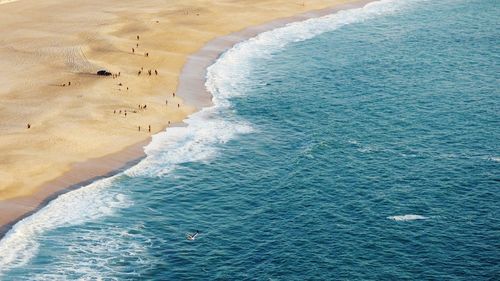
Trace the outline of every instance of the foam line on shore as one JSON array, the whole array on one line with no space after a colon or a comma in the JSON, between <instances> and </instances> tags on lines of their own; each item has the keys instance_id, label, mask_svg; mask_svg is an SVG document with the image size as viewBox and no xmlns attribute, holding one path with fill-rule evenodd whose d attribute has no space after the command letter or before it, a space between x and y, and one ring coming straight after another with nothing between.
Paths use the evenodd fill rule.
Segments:
<instances>
[{"instance_id":1,"label":"foam line on shore","mask_svg":"<svg viewBox=\"0 0 500 281\"><path fill-rule=\"evenodd\" d=\"M214 39L189 58L182 72L178 93L190 104L203 109L187 118L184 122L189 126L177 127L155 135L152 141L145 149L147 155L146 159L125 173L134 176L162 176L168 173L181 163L196 161L207 161L215 156L217 144L224 143L240 134L250 133L253 129L248 121L238 119L231 111L230 99L241 94L238 90L247 78L254 58L265 57L285 47L290 43L306 40L348 24L364 20L382 14L394 11L398 7L392 4L393 0L385 0L371 3L365 0L305 14L290 18L277 20L261 26L253 27L225 36ZM198 94L209 91L206 95Z\"/></svg>"},{"instance_id":2,"label":"foam line on shore","mask_svg":"<svg viewBox=\"0 0 500 281\"><path fill-rule=\"evenodd\" d=\"M365 8L357 8L351 4L307 14L248 29L234 34L217 38L191 57L195 60L203 56L205 61L192 64L190 59L182 73L178 94L202 109L185 120L186 126L171 128L154 136L152 142L144 148L147 157L138 164L125 171L126 176L161 176L167 174L180 163L208 160L215 156L217 152L216 145L228 141L238 135L252 132L252 126L248 121L239 119L231 110L230 98L240 94L235 83L243 83L251 65L251 60L256 57L268 56L291 43L305 40L348 24L365 20L398 10L391 0L383 0L366 5L370 1L360 1L357 5ZM107 190L115 178L101 180L70 193L58 197L32 216L26 218L16 224L0 242L0 268L6 269L25 264L35 255L38 246L37 237L47 231L59 227L83 223L89 220L112 214L114 209L124 207L132 203L128 198ZM66 218L56 215L63 213L72 199L80 211ZM198 88L188 87L183 83L193 77L193 73L204 74L194 78ZM86 213L85 207L88 203L96 211ZM213 95L211 101L205 94L207 90ZM214 52L204 57L208 48ZM236 39L239 43L234 45Z\"/></svg>"},{"instance_id":3,"label":"foam line on shore","mask_svg":"<svg viewBox=\"0 0 500 281\"><path fill-rule=\"evenodd\" d=\"M144 146L151 141L148 140L135 144L119 152L101 157L87 160L72 166L69 172L37 188L36 192L28 196L5 200L0 206L3 218L0 227L0 239L17 222L39 210L49 202L61 194L89 184L99 179L112 176L137 163L146 156L144 152ZM222 53L236 44L265 31L282 27L289 23L327 15L343 9L349 9L363 6L373 0L361 0L347 4L338 5L332 8L314 11L288 18L276 20L266 24L247 28L238 32L216 38L209 42L197 52L189 56L181 73L177 92L187 103L195 106L199 110L213 106L212 96L206 89L205 84L207 73L207 69ZM194 123L190 116L186 123Z\"/></svg>"}]
</instances>

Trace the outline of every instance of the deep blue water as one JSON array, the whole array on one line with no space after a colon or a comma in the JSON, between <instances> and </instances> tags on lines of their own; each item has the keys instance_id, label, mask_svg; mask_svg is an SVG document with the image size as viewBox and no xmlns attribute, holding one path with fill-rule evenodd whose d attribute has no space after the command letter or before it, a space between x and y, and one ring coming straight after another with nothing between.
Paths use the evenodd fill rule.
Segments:
<instances>
[{"instance_id":1,"label":"deep blue water","mask_svg":"<svg viewBox=\"0 0 500 281\"><path fill-rule=\"evenodd\" d=\"M500 67L500 5L494 0L459 0L411 1L388 1L320 22L305 23L240 46L221 59L211 71L216 106L193 117L188 126L157 136L147 151L148 159L125 173L63 196L38 214L24 222L0 244L0 280L7 280L332 280L498 280L500 276L500 93L499 89ZM196 241L187 241L185 235L196 230L202 232ZM288 33L298 37L285 44L279 40ZM301 37L308 29L317 33L313 38Z\"/></svg>"}]
</instances>

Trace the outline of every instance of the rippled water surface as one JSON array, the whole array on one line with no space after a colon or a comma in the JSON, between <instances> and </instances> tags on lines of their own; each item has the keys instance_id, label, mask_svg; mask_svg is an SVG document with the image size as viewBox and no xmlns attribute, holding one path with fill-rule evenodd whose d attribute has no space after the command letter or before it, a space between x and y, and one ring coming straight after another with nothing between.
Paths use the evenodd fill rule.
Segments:
<instances>
[{"instance_id":1,"label":"rippled water surface","mask_svg":"<svg viewBox=\"0 0 500 281\"><path fill-rule=\"evenodd\" d=\"M207 86L214 94L214 106L187 119L188 126L157 135L146 150L148 158L125 173L64 195L35 215L20 223L0 243L0 280L11 280L326 280L494 280L500 277L500 179L499 4L492 0L439 0L381 1L363 8L265 33L228 51L209 71ZM194 242L186 240L186 234L198 230L202 232Z\"/></svg>"}]
</instances>

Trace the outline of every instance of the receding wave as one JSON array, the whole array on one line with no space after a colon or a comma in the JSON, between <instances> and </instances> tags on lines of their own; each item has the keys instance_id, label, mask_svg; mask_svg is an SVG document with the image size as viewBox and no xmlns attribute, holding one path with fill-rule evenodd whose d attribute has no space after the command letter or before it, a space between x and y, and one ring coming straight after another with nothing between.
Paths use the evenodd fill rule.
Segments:
<instances>
[{"instance_id":1,"label":"receding wave","mask_svg":"<svg viewBox=\"0 0 500 281\"><path fill-rule=\"evenodd\" d=\"M405 214L407 215L403 215L389 216L388 219L396 221L408 221L421 220L425 220L429 218L421 215L411 214Z\"/></svg>"},{"instance_id":2,"label":"receding wave","mask_svg":"<svg viewBox=\"0 0 500 281\"><path fill-rule=\"evenodd\" d=\"M232 120L223 118L219 116L221 108L214 106L215 107L206 108L195 114L194 114L184 121L188 125L181 127L173 127L164 132L154 135L151 143L145 147L147 158L142 161L137 165L125 172L128 176L164 176L176 168L179 164L191 162L203 162L208 161L216 156L217 152L217 144L222 144L235 137L235 135L248 133L253 130L249 123L242 120Z\"/></svg>"},{"instance_id":3,"label":"receding wave","mask_svg":"<svg viewBox=\"0 0 500 281\"><path fill-rule=\"evenodd\" d=\"M110 192L107 188L112 184L114 178L108 178L96 182L83 188L61 195L38 212L24 219L16 224L6 235L0 242L0 277L3 271L15 267L25 265L32 257L36 255L39 245L37 237L45 232L59 227L74 225L112 214L115 209L126 207L130 202L124 195L117 193Z\"/></svg>"},{"instance_id":4,"label":"receding wave","mask_svg":"<svg viewBox=\"0 0 500 281\"><path fill-rule=\"evenodd\" d=\"M171 128L154 136L152 141L145 149L147 156L142 162L124 172L129 176L165 176L175 169L177 165L188 162L201 161L209 161L218 155L218 146L242 134L250 133L254 130L250 121L242 119L235 114L230 101L232 97L245 95L245 88L252 84L249 75L254 58L268 58L291 43L306 40L349 24L364 21L381 15L393 13L402 7L403 1L384 0L371 3L362 8L343 11L327 16L289 24L285 27L266 32L236 45L225 53L208 69L206 86L213 96L213 106L191 115L185 122L188 126ZM104 216L111 215L116 209L126 207L132 203L126 196L109 188L117 176L100 181L75 191L60 196L37 213L17 223L0 242L0 275L12 268L27 264L36 254L39 246L38 237L48 231L63 226L79 224ZM103 237L107 234L102 232Z\"/></svg>"}]
</instances>

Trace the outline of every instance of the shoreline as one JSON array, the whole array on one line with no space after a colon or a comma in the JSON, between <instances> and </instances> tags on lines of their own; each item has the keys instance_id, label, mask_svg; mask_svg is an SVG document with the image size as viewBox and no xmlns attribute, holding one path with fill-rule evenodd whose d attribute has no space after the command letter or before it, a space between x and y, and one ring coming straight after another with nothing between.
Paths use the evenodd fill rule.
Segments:
<instances>
[{"instance_id":1,"label":"shoreline","mask_svg":"<svg viewBox=\"0 0 500 281\"><path fill-rule=\"evenodd\" d=\"M76 163L63 175L40 186L35 193L26 196L10 199L0 202L0 210L3 214L2 216L10 218L7 223L0 225L0 240L4 237L16 223L35 213L60 195L88 185L98 180L116 175L137 164L146 157L144 147L151 142L151 136L145 140L134 144L118 152ZM212 105L212 96L205 87L207 68L211 65L225 52L236 44L247 40L263 32L279 28L291 23L324 16L344 10L362 7L376 0L359 0L348 3L338 4L328 8L310 11L293 16L274 20L257 26L251 26L239 31L217 37L209 41L197 51L189 55L180 73L176 94L182 98L185 103L196 108L194 113ZM171 126L181 125L185 123L175 123Z\"/></svg>"}]
</instances>

